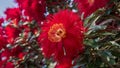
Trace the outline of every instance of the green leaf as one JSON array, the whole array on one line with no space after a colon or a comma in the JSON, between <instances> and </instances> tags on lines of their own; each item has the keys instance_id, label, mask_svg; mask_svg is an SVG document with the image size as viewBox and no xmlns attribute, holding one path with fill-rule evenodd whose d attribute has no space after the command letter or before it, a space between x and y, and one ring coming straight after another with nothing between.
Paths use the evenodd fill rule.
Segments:
<instances>
[{"instance_id":1,"label":"green leaf","mask_svg":"<svg viewBox=\"0 0 120 68\"><path fill-rule=\"evenodd\" d=\"M118 44L118 43L114 41L110 41L111 44L115 46L119 46L120 48L120 44Z\"/></svg>"}]
</instances>

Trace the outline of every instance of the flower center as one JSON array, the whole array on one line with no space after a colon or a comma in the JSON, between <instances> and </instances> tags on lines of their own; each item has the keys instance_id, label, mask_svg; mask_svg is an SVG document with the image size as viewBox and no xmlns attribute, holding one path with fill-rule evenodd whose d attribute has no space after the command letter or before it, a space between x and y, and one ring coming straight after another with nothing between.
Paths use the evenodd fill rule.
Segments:
<instances>
[{"instance_id":1,"label":"flower center","mask_svg":"<svg viewBox=\"0 0 120 68\"><path fill-rule=\"evenodd\" d=\"M62 39L63 38L65 37L66 32L64 27L63 24L59 23L60 24L54 24L51 26L49 31L48 32L48 39L52 42L60 42Z\"/></svg>"},{"instance_id":2,"label":"flower center","mask_svg":"<svg viewBox=\"0 0 120 68\"><path fill-rule=\"evenodd\" d=\"M88 0L88 2L91 6L94 2L94 0Z\"/></svg>"}]
</instances>

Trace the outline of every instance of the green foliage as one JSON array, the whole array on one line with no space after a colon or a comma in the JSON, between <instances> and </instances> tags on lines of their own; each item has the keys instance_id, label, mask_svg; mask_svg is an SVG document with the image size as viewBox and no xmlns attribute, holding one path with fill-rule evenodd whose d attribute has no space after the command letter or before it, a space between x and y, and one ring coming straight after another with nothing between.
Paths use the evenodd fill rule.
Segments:
<instances>
[{"instance_id":1,"label":"green foliage","mask_svg":"<svg viewBox=\"0 0 120 68\"><path fill-rule=\"evenodd\" d=\"M84 26L88 29L85 34L84 44L85 46L85 52L81 57L83 58L78 61L86 67L84 68L119 68L120 64L120 17L118 17L118 16L114 14L116 13L120 14L120 11L116 11L118 10L118 4L120 5L120 3L116 3L115 0L116 5L106 10L102 9L97 10L95 13L86 19L85 20Z\"/></svg>"}]
</instances>

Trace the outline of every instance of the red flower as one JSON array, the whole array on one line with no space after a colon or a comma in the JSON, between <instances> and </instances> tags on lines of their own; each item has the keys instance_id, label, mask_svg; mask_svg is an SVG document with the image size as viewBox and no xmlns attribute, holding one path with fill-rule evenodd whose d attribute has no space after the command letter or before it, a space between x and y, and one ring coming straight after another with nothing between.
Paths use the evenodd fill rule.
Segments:
<instances>
[{"instance_id":1,"label":"red flower","mask_svg":"<svg viewBox=\"0 0 120 68\"><path fill-rule=\"evenodd\" d=\"M87 17L88 16L94 12L98 9L103 7L110 1L108 0L75 0L75 1L77 4L78 8L80 12L80 13L84 13L84 17Z\"/></svg>"},{"instance_id":2,"label":"red flower","mask_svg":"<svg viewBox=\"0 0 120 68\"><path fill-rule=\"evenodd\" d=\"M9 25L7 26L6 26L5 30L7 37L8 42L12 44L14 42L15 38L19 36L20 30L19 29L14 27L10 25Z\"/></svg>"},{"instance_id":3,"label":"red flower","mask_svg":"<svg viewBox=\"0 0 120 68\"><path fill-rule=\"evenodd\" d=\"M7 42L5 37L0 36L0 51L1 49L6 47Z\"/></svg>"},{"instance_id":4,"label":"red flower","mask_svg":"<svg viewBox=\"0 0 120 68\"><path fill-rule=\"evenodd\" d=\"M46 9L46 5L45 0L16 0L16 1L22 10L24 10L25 17L26 16L30 17L28 18L31 19L35 19L37 21L42 21L44 18L44 14Z\"/></svg>"},{"instance_id":5,"label":"red flower","mask_svg":"<svg viewBox=\"0 0 120 68\"><path fill-rule=\"evenodd\" d=\"M0 68L3 68L4 62L0 61Z\"/></svg>"},{"instance_id":6,"label":"red flower","mask_svg":"<svg viewBox=\"0 0 120 68\"><path fill-rule=\"evenodd\" d=\"M11 62L7 62L6 66L3 68L15 68L13 63Z\"/></svg>"},{"instance_id":7,"label":"red flower","mask_svg":"<svg viewBox=\"0 0 120 68\"><path fill-rule=\"evenodd\" d=\"M56 68L71 68L72 66L72 62L71 64L72 61L68 59L62 59L64 60L60 60L62 61L58 63L55 67Z\"/></svg>"},{"instance_id":8,"label":"red flower","mask_svg":"<svg viewBox=\"0 0 120 68\"><path fill-rule=\"evenodd\" d=\"M22 60L23 60L24 56L28 53L26 52L21 52L20 54L19 52L18 58Z\"/></svg>"},{"instance_id":9,"label":"red flower","mask_svg":"<svg viewBox=\"0 0 120 68\"><path fill-rule=\"evenodd\" d=\"M11 49L11 56L19 57L19 53L20 55L23 51L23 48L21 46L17 46Z\"/></svg>"},{"instance_id":10,"label":"red flower","mask_svg":"<svg viewBox=\"0 0 120 68\"><path fill-rule=\"evenodd\" d=\"M5 48L7 43L6 37L4 37L3 29L0 27L0 50L3 48Z\"/></svg>"},{"instance_id":11,"label":"red flower","mask_svg":"<svg viewBox=\"0 0 120 68\"><path fill-rule=\"evenodd\" d=\"M13 63L11 62L6 62L0 61L0 68L15 68Z\"/></svg>"},{"instance_id":12,"label":"red flower","mask_svg":"<svg viewBox=\"0 0 120 68\"><path fill-rule=\"evenodd\" d=\"M2 52L0 56L0 60L4 62L8 61L11 53L10 54L10 50L6 49L6 50Z\"/></svg>"},{"instance_id":13,"label":"red flower","mask_svg":"<svg viewBox=\"0 0 120 68\"><path fill-rule=\"evenodd\" d=\"M6 16L7 21L9 19L13 20L16 19L17 21L17 23L20 19L21 14L22 14L19 8L7 8L5 12L3 12L7 15Z\"/></svg>"},{"instance_id":14,"label":"red flower","mask_svg":"<svg viewBox=\"0 0 120 68\"><path fill-rule=\"evenodd\" d=\"M83 24L80 19L79 16L72 12L68 10L64 10L62 11L61 11L57 13L53 16L51 17L53 18L48 18L48 22L44 23L43 28L42 26L42 31L38 40L38 41L40 44L40 46L42 49L44 56L48 58L52 56L53 56L56 61L57 59L57 62L61 64L65 61L60 61L66 59L66 60L68 59L72 61L76 56L83 51ZM66 62L65 65L66 67ZM71 63L70 61L69 63Z\"/></svg>"},{"instance_id":15,"label":"red flower","mask_svg":"<svg viewBox=\"0 0 120 68\"><path fill-rule=\"evenodd\" d=\"M4 21L4 19L2 18L0 18L0 27L1 25Z\"/></svg>"}]
</instances>

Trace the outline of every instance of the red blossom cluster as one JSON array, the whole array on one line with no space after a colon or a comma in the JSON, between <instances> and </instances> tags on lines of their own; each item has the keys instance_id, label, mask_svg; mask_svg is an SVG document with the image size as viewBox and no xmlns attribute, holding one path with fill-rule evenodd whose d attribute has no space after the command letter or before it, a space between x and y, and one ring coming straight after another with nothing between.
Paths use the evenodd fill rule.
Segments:
<instances>
[{"instance_id":1,"label":"red blossom cluster","mask_svg":"<svg viewBox=\"0 0 120 68\"><path fill-rule=\"evenodd\" d=\"M3 30L4 32L3 28L0 27L0 50L3 48L5 48L7 43L6 37L4 37L4 35Z\"/></svg>"},{"instance_id":2,"label":"red blossom cluster","mask_svg":"<svg viewBox=\"0 0 120 68\"><path fill-rule=\"evenodd\" d=\"M73 0L76 1L74 2L78 4L77 5L78 9L81 14L84 13L84 17L87 17L88 16L97 10L97 9L105 7L106 5L109 1L110 0Z\"/></svg>"},{"instance_id":3,"label":"red blossom cluster","mask_svg":"<svg viewBox=\"0 0 120 68\"><path fill-rule=\"evenodd\" d=\"M20 35L24 35L22 37L24 40L20 43L24 43L26 42L25 40L29 38L29 33L31 33L31 32L35 35L38 33L37 27L33 27L30 26L31 22L34 20L39 23L34 23L42 26L41 27L39 27L41 29L41 33L39 35L38 40L35 40L38 42L43 54L46 58L50 58L52 57L57 63L55 67L56 68L70 68L74 65L75 59L76 58L82 53L83 53L84 49L83 41L84 39L84 29L83 22L80 18L78 14L73 12L70 10L60 10L59 12L48 17L46 17L46 21L44 13L46 12L46 5L47 5L45 0L16 0L16 3L17 2L19 7L15 8L10 8L6 9L5 13L6 15L5 19L2 18L0 18L0 59L0 68L14 68L15 65L14 61L11 61L11 58L17 58L20 60L25 56L26 52L24 52L24 48L20 45L16 44L18 38L20 38ZM86 17L88 16L99 8L106 6L104 5L110 0L75 0L75 4L76 2L80 12L80 13L84 13L85 18ZM9 22L7 26L4 27L1 25L4 21L5 20L8 22ZM42 25L40 24L38 24L42 22L43 23ZM96 7L96 4L100 4L98 5ZM59 1L61 0L57 0ZM45 21L43 21L44 19Z\"/></svg>"},{"instance_id":4,"label":"red blossom cluster","mask_svg":"<svg viewBox=\"0 0 120 68\"><path fill-rule=\"evenodd\" d=\"M24 55L26 54L22 51L23 49L19 46L15 46L17 47L13 47L12 49L4 48L6 49L1 52L3 53L0 53L0 68L14 68L14 62L9 60L11 59L9 58L13 57L11 58L15 57L13 58L19 58L17 59L22 60ZM20 55L23 54L22 56Z\"/></svg>"},{"instance_id":5,"label":"red blossom cluster","mask_svg":"<svg viewBox=\"0 0 120 68\"><path fill-rule=\"evenodd\" d=\"M14 68L14 63L11 61L10 60L11 57L15 57L21 59L22 59L23 55L22 57L19 57L19 55L24 53L22 50L24 49L22 48L18 45L17 46L13 45L14 43L15 38L17 37L19 32L17 32L19 31L15 29L17 28L13 28L13 27L9 25L4 28L1 26L0 27L0 52L1 50L0 55L0 68ZM11 49L10 46L13 46ZM3 21L2 22L3 24Z\"/></svg>"},{"instance_id":6,"label":"red blossom cluster","mask_svg":"<svg viewBox=\"0 0 120 68\"><path fill-rule=\"evenodd\" d=\"M45 0L30 0L32 1L28 0L24 0L21 2L25 4L21 4L19 1L18 3L20 3L19 6L20 7L14 8L7 8L5 12L4 12L6 16L4 20L4 18L0 18L0 68L15 68L13 67L17 66L18 63L20 63L27 52L23 50L26 50L20 45L16 43L20 37L20 35L21 33L26 40L26 36L27 37L29 32L31 32L35 33L36 28L34 28L31 30L30 31L30 26L27 24L31 23L31 22L33 19L39 22L42 20L44 20L44 17L45 7L42 7L45 5L42 5L44 1ZM8 23L4 28L2 25L4 22L5 19L5 22L9 22ZM29 3L27 2L24 3L23 1L30 1ZM19 42L21 43L25 42L25 40L21 41L23 42ZM27 7L28 6L30 6L31 4L31 8ZM16 61L15 63L15 59L19 59ZM29 11L33 10L32 11L32 12ZM20 22L25 22L23 23ZM21 7L22 6L24 7ZM26 6L26 9L25 7ZM27 22L29 23L26 23Z\"/></svg>"},{"instance_id":7,"label":"red blossom cluster","mask_svg":"<svg viewBox=\"0 0 120 68\"><path fill-rule=\"evenodd\" d=\"M7 16L6 19L7 20L11 19L12 20L16 19L18 23L20 21L20 17L22 13L21 12L19 8L7 8L5 12L6 16Z\"/></svg>"},{"instance_id":8,"label":"red blossom cluster","mask_svg":"<svg viewBox=\"0 0 120 68\"><path fill-rule=\"evenodd\" d=\"M0 26L1 26L4 20L3 18L0 18Z\"/></svg>"},{"instance_id":9,"label":"red blossom cluster","mask_svg":"<svg viewBox=\"0 0 120 68\"><path fill-rule=\"evenodd\" d=\"M49 18L47 22L45 22L42 28L42 32L41 33L38 41L41 45L40 46L42 49L43 53L45 57L50 58L51 56L55 58L54 59L57 61L57 65L56 68L70 68L72 65L72 59L73 61L75 57L76 57L81 53L82 53L84 48L83 43L83 36L84 38L83 34L84 30L83 23L80 19L78 15L68 10L61 10L61 11L57 13L50 18Z\"/></svg>"},{"instance_id":10,"label":"red blossom cluster","mask_svg":"<svg viewBox=\"0 0 120 68\"><path fill-rule=\"evenodd\" d=\"M40 22L45 19L44 12L45 14L46 8L46 1L44 0L16 0L17 4L18 2L19 7L23 12L23 14L29 18L31 20L35 20L39 22Z\"/></svg>"}]
</instances>

